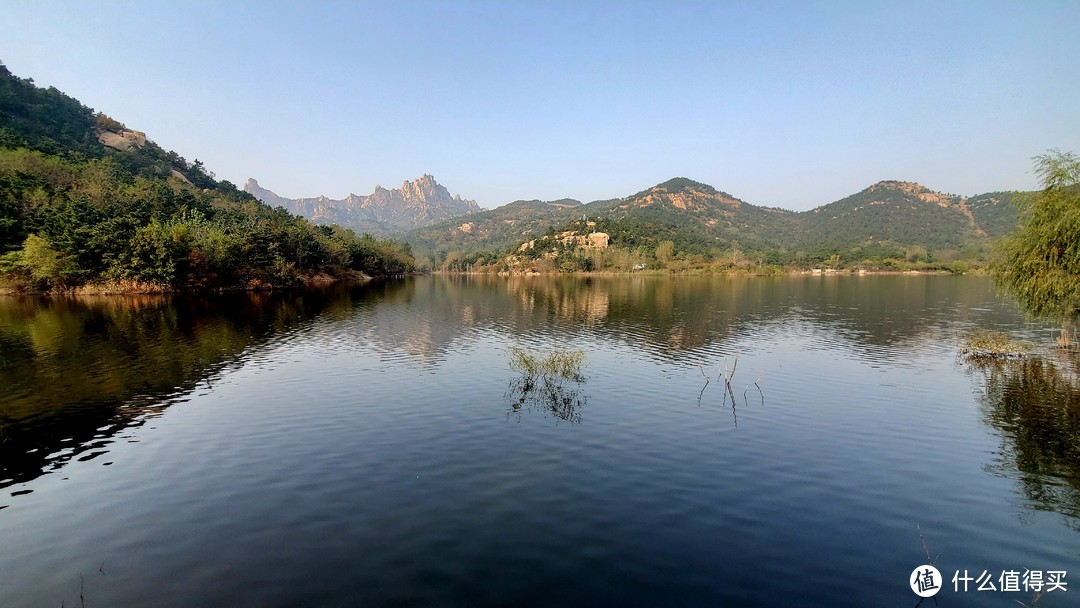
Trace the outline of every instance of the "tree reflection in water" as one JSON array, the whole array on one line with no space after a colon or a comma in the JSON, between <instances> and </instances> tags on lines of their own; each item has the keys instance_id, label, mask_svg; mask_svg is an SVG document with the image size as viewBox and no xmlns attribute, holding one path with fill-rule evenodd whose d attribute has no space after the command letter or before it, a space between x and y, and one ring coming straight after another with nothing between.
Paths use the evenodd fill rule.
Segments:
<instances>
[{"instance_id":1,"label":"tree reflection in water","mask_svg":"<svg viewBox=\"0 0 1080 608\"><path fill-rule=\"evenodd\" d=\"M1000 433L1005 445L1000 459L991 465L992 472L1019 479L1021 494L1031 508L1064 514L1072 527L1080 529L1080 355L1073 353L1055 360L1037 357L1011 361L976 359L968 361L972 373L981 375L985 389L979 398L985 421Z\"/></svg>"},{"instance_id":2,"label":"tree reflection in water","mask_svg":"<svg viewBox=\"0 0 1080 608\"><path fill-rule=\"evenodd\" d=\"M115 440L129 438L128 430L154 419L174 403L185 400L200 383L209 383L231 366L240 365L269 344L303 328L320 314L332 318L347 314L363 302L364 293L379 286L340 284L319 289L282 293L257 292L218 294L208 297L133 296L5 297L0 300L0 489L33 480L43 474L61 469L72 461L85 461L103 456Z\"/></svg>"},{"instance_id":3,"label":"tree reflection in water","mask_svg":"<svg viewBox=\"0 0 1080 608\"><path fill-rule=\"evenodd\" d=\"M506 398L511 402L508 414L516 416L519 421L523 411L541 411L552 415L557 419L577 425L581 420L581 411L588 400L581 390L581 386L587 378L580 372L584 361L584 352L556 350L542 357L519 347L512 347L510 351L510 367L520 375L511 381Z\"/></svg>"}]
</instances>

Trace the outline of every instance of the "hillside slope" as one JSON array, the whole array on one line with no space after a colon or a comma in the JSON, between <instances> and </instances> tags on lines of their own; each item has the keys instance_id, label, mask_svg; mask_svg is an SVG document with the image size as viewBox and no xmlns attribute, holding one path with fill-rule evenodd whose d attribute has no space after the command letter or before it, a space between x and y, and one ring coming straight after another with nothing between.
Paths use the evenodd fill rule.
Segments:
<instances>
[{"instance_id":1,"label":"hillside slope","mask_svg":"<svg viewBox=\"0 0 1080 608\"><path fill-rule=\"evenodd\" d=\"M631 246L653 246L662 241L673 241L678 250L699 253L707 253L737 245L758 250L781 249L797 228L793 213L784 210L756 206L708 185L685 178L674 178L618 201L590 208L590 215L595 214L598 230L608 231L613 241Z\"/></svg>"},{"instance_id":2,"label":"hillside slope","mask_svg":"<svg viewBox=\"0 0 1080 608\"><path fill-rule=\"evenodd\" d=\"M429 251L458 251L468 253L507 250L522 241L543 234L554 226L562 224L581 214L582 202L572 199L562 199L554 201L524 200L515 201L491 210L483 211L441 222L405 233L402 238L417 248Z\"/></svg>"},{"instance_id":3,"label":"hillside slope","mask_svg":"<svg viewBox=\"0 0 1080 608\"><path fill-rule=\"evenodd\" d=\"M1017 192L992 192L974 196L966 200L966 204L975 219L976 225L992 238L1001 237L1014 231L1018 224L1018 213L1013 204L1013 200Z\"/></svg>"},{"instance_id":4,"label":"hillside slope","mask_svg":"<svg viewBox=\"0 0 1080 608\"><path fill-rule=\"evenodd\" d=\"M900 248L923 247L929 250L958 250L986 240L987 232L979 226L964 197L935 192L915 182L881 181L847 198L799 214L800 232L797 240L798 248L818 254L847 251L860 247L866 249L894 246Z\"/></svg>"},{"instance_id":5,"label":"hillside slope","mask_svg":"<svg viewBox=\"0 0 1080 608\"><path fill-rule=\"evenodd\" d=\"M109 289L158 290L223 288L263 288L295 285L316 273L357 270L376 275L408 271L414 262L408 248L334 227L318 227L283 210L273 210L226 181L219 181L197 161L190 162L147 139L146 135L89 108L56 89L36 87L32 80L15 77L0 63L0 277L12 288L27 290L68 289L89 283L114 285Z\"/></svg>"}]
</instances>

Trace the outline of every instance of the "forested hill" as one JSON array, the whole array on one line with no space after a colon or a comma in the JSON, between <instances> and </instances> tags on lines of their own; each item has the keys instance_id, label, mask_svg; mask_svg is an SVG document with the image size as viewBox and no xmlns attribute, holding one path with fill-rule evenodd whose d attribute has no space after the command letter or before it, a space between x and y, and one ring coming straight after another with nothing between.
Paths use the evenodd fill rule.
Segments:
<instances>
[{"instance_id":1,"label":"forested hill","mask_svg":"<svg viewBox=\"0 0 1080 608\"><path fill-rule=\"evenodd\" d=\"M835 254L898 255L897 250L905 250L911 255L926 257L933 253L951 258L977 256L991 237L1011 232L1017 225L1016 216L1005 194L996 198L984 195L970 199L956 195L937 192L914 182L889 180L879 182L857 193L835 202L799 214L800 228L796 247L813 257L822 258Z\"/></svg>"},{"instance_id":2,"label":"forested hill","mask_svg":"<svg viewBox=\"0 0 1080 608\"><path fill-rule=\"evenodd\" d=\"M599 229L609 230L614 241L653 247L664 241L672 241L677 251L700 254L735 245L761 251L783 248L797 230L794 213L785 210L753 205L709 185L681 177L672 179L595 210Z\"/></svg>"},{"instance_id":3,"label":"forested hill","mask_svg":"<svg viewBox=\"0 0 1080 608\"><path fill-rule=\"evenodd\" d=\"M563 224L581 214L582 202L572 199L560 199L552 201L530 200L518 200L496 208L440 222L408 232L402 237L419 249L436 252L460 251L469 253L507 249L529 238L543 233L554 226Z\"/></svg>"},{"instance_id":4,"label":"forested hill","mask_svg":"<svg viewBox=\"0 0 1080 608\"><path fill-rule=\"evenodd\" d=\"M190 161L153 143L146 135L89 108L54 88L38 88L31 79L18 78L0 63L0 280L18 289L60 289L107 282L119 288L140 289L253 288L295 286L318 274L345 275L354 270L377 276L407 272L414 266L409 246L354 233L335 226L316 226L281 209L272 209L229 182L217 179L198 160Z\"/></svg>"},{"instance_id":5,"label":"forested hill","mask_svg":"<svg viewBox=\"0 0 1080 608\"><path fill-rule=\"evenodd\" d=\"M756 264L796 267L854 265L876 268L944 267L958 261L984 261L992 238L1012 232L1018 224L1010 193L992 193L969 198L934 191L913 182L883 181L838 201L802 213L753 205L711 186L685 178L675 178L622 199L600 201L574 208L572 214L543 209L512 222L520 240L501 254L512 253L506 263L516 267L574 269L608 267L640 267L701 268L705 266ZM471 217L466 225L421 239L409 234L421 248L433 242L446 248L434 250L432 264L445 266L445 259L466 261L498 259L491 254L505 243L498 219L505 215L501 208ZM481 251L486 243L492 247L488 254L472 253Z\"/></svg>"}]
</instances>

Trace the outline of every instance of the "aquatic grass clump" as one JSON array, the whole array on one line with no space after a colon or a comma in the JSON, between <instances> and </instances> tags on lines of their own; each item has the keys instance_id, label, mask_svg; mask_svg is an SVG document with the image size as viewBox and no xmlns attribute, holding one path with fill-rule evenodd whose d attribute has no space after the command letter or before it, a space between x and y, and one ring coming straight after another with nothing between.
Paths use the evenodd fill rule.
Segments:
<instances>
[{"instance_id":1,"label":"aquatic grass clump","mask_svg":"<svg viewBox=\"0 0 1080 608\"><path fill-rule=\"evenodd\" d=\"M1058 348L1069 351L1077 350L1080 345L1076 342L1073 331L1069 328L1065 327L1059 333L1055 340Z\"/></svg>"},{"instance_id":2,"label":"aquatic grass clump","mask_svg":"<svg viewBox=\"0 0 1080 608\"><path fill-rule=\"evenodd\" d=\"M1033 345L1028 342L1012 340L1008 335L1003 332L995 330L976 330L967 336L966 343L961 352L968 358L997 359L1010 359L1026 357Z\"/></svg>"},{"instance_id":3,"label":"aquatic grass clump","mask_svg":"<svg viewBox=\"0 0 1080 608\"><path fill-rule=\"evenodd\" d=\"M523 408L531 409L536 407L551 414L556 418L575 424L580 422L580 411L587 401L578 388L570 385L583 383L586 379L582 372L585 356L583 351L557 349L542 356L517 346L509 348L509 366L521 376L510 383L510 392L506 395L511 401L510 412L519 416Z\"/></svg>"},{"instance_id":4,"label":"aquatic grass clump","mask_svg":"<svg viewBox=\"0 0 1080 608\"><path fill-rule=\"evenodd\" d=\"M581 370L585 357L584 352L579 350L572 351L556 349L545 355L537 355L515 345L509 351L511 369L522 374L526 378L531 378L534 384L537 379L548 381L555 380L564 380L576 382L580 382L584 380Z\"/></svg>"}]
</instances>

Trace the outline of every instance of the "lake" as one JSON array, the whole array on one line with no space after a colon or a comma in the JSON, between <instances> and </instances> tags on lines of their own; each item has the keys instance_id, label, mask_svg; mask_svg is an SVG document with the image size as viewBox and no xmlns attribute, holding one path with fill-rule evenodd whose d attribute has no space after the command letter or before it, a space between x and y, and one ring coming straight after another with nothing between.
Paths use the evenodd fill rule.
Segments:
<instances>
[{"instance_id":1,"label":"lake","mask_svg":"<svg viewBox=\"0 0 1080 608\"><path fill-rule=\"evenodd\" d=\"M1075 361L1053 353L1032 362L976 364L958 357L962 335L973 328L998 328L1042 345L1052 341L1051 327L1028 322L986 277L916 276L718 278L623 277L424 277L285 294L252 293L204 297L0 298L0 606L153 606L562 605L914 606L920 601L908 583L916 566L933 562L946 578L942 592L922 605L1009 606L1032 602L1033 592L953 591L953 573L1003 575L1011 571L1065 571L1069 590L1046 593L1038 606L1069 606L1080 582L1080 402ZM507 364L512 346L540 356L558 349L584 352L583 378L528 382Z\"/></svg>"}]
</instances>

